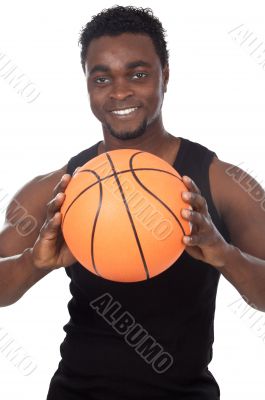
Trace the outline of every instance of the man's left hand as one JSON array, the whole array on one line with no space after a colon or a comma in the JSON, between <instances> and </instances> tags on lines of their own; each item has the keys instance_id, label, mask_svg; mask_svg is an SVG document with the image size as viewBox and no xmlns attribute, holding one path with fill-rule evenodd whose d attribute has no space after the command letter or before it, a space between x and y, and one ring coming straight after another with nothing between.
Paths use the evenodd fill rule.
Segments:
<instances>
[{"instance_id":1,"label":"man's left hand","mask_svg":"<svg viewBox=\"0 0 265 400\"><path fill-rule=\"evenodd\" d=\"M187 188L187 191L182 192L182 199L192 207L192 210L184 208L182 208L181 213L184 219L191 222L192 228L190 235L183 237L183 242L186 246L185 250L190 256L209 264L217 268L224 266L225 262L225 256L228 251L230 246L219 232L215 226L208 211L207 203L205 199L201 194L200 190L190 177L186 176L182 176L183 182Z\"/></svg>"}]
</instances>

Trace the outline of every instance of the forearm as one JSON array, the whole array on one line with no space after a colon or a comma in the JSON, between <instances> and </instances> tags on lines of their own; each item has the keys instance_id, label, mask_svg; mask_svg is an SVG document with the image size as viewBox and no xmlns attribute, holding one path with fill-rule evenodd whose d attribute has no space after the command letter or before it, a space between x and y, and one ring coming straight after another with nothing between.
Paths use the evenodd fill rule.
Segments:
<instances>
[{"instance_id":1,"label":"forearm","mask_svg":"<svg viewBox=\"0 0 265 400\"><path fill-rule=\"evenodd\" d=\"M0 258L0 307L11 305L21 298L26 291L38 281L53 269L39 269L35 267L32 260L31 249L27 247L23 253L13 256L5 258Z\"/></svg>"},{"instance_id":2,"label":"forearm","mask_svg":"<svg viewBox=\"0 0 265 400\"><path fill-rule=\"evenodd\" d=\"M265 260L253 256L243 252L238 248L232 245L229 245L225 257L223 267L218 268L222 274L238 291L246 299L247 297L249 305L261 311L265 312Z\"/></svg>"}]
</instances>

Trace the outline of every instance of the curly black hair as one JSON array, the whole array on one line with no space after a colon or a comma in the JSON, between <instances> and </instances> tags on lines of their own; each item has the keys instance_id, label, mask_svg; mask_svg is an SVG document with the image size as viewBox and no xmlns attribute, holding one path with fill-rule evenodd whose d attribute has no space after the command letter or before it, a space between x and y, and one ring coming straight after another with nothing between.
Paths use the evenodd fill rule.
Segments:
<instances>
[{"instance_id":1,"label":"curly black hair","mask_svg":"<svg viewBox=\"0 0 265 400\"><path fill-rule=\"evenodd\" d=\"M169 53L167 47L167 43L165 39L166 32L158 18L154 16L152 9L148 8L135 7L131 6L122 6L116 5L108 9L104 9L98 14L93 16L90 22L87 23L82 29L80 33L78 44L81 45L81 63L84 73L85 71L85 64L88 47L92 39L100 37L104 35L114 36L124 33L139 33L149 35L153 42L156 51L163 68L168 63Z\"/></svg>"}]
</instances>

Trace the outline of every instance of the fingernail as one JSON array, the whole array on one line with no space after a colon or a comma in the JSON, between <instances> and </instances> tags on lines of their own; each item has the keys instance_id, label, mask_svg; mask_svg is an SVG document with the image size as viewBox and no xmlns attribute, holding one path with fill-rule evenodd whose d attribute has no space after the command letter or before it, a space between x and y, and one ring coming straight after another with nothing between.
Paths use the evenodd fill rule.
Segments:
<instances>
[{"instance_id":1,"label":"fingernail","mask_svg":"<svg viewBox=\"0 0 265 400\"><path fill-rule=\"evenodd\" d=\"M182 194L185 199L189 199L190 197L190 193L188 192L183 192Z\"/></svg>"},{"instance_id":2,"label":"fingernail","mask_svg":"<svg viewBox=\"0 0 265 400\"><path fill-rule=\"evenodd\" d=\"M184 209L183 208L182 213L184 216L185 217L189 217L190 215L190 211L186 209Z\"/></svg>"}]
</instances>

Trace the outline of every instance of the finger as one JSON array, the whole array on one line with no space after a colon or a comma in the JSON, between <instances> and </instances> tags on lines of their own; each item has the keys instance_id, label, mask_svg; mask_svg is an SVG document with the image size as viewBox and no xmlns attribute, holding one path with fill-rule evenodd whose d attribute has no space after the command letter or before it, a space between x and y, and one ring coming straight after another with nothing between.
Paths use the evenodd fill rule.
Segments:
<instances>
[{"instance_id":1,"label":"finger","mask_svg":"<svg viewBox=\"0 0 265 400\"><path fill-rule=\"evenodd\" d=\"M207 204L205 198L201 195L197 193L191 192L184 192L186 191L182 192L182 197L184 201L189 203L193 209L197 210L198 211L206 213L208 209Z\"/></svg>"},{"instance_id":2,"label":"finger","mask_svg":"<svg viewBox=\"0 0 265 400\"><path fill-rule=\"evenodd\" d=\"M63 192L64 192L71 179L71 175L69 174L64 174L61 179L57 184L54 189L53 192L54 198L58 193Z\"/></svg>"},{"instance_id":3,"label":"finger","mask_svg":"<svg viewBox=\"0 0 265 400\"><path fill-rule=\"evenodd\" d=\"M47 220L50 220L54 215L57 211L59 211L62 205L65 198L65 193L58 193L47 205Z\"/></svg>"},{"instance_id":4,"label":"finger","mask_svg":"<svg viewBox=\"0 0 265 400\"><path fill-rule=\"evenodd\" d=\"M198 246L200 243L200 235L192 234L194 235L184 236L183 237L183 241L185 245L192 246Z\"/></svg>"},{"instance_id":5,"label":"finger","mask_svg":"<svg viewBox=\"0 0 265 400\"><path fill-rule=\"evenodd\" d=\"M192 210L183 208L182 210L181 208L181 213L183 217L184 218L192 223L192 227L196 225L198 229L202 229L205 225L206 221L205 222L205 217L199 212Z\"/></svg>"},{"instance_id":6,"label":"finger","mask_svg":"<svg viewBox=\"0 0 265 400\"><path fill-rule=\"evenodd\" d=\"M73 175L77 174L79 169L82 167L77 167L74 172Z\"/></svg>"},{"instance_id":7,"label":"finger","mask_svg":"<svg viewBox=\"0 0 265 400\"><path fill-rule=\"evenodd\" d=\"M185 175L182 178L183 181L186 186L189 190L189 191L194 192L200 194L201 194L201 192L197 185L195 183L189 176Z\"/></svg>"},{"instance_id":8,"label":"finger","mask_svg":"<svg viewBox=\"0 0 265 400\"><path fill-rule=\"evenodd\" d=\"M41 228L40 233L40 237L47 240L52 240L57 239L59 230L60 230L61 224L61 214L60 212L56 212L53 216L53 217L48 220L47 221L45 225Z\"/></svg>"}]
</instances>

